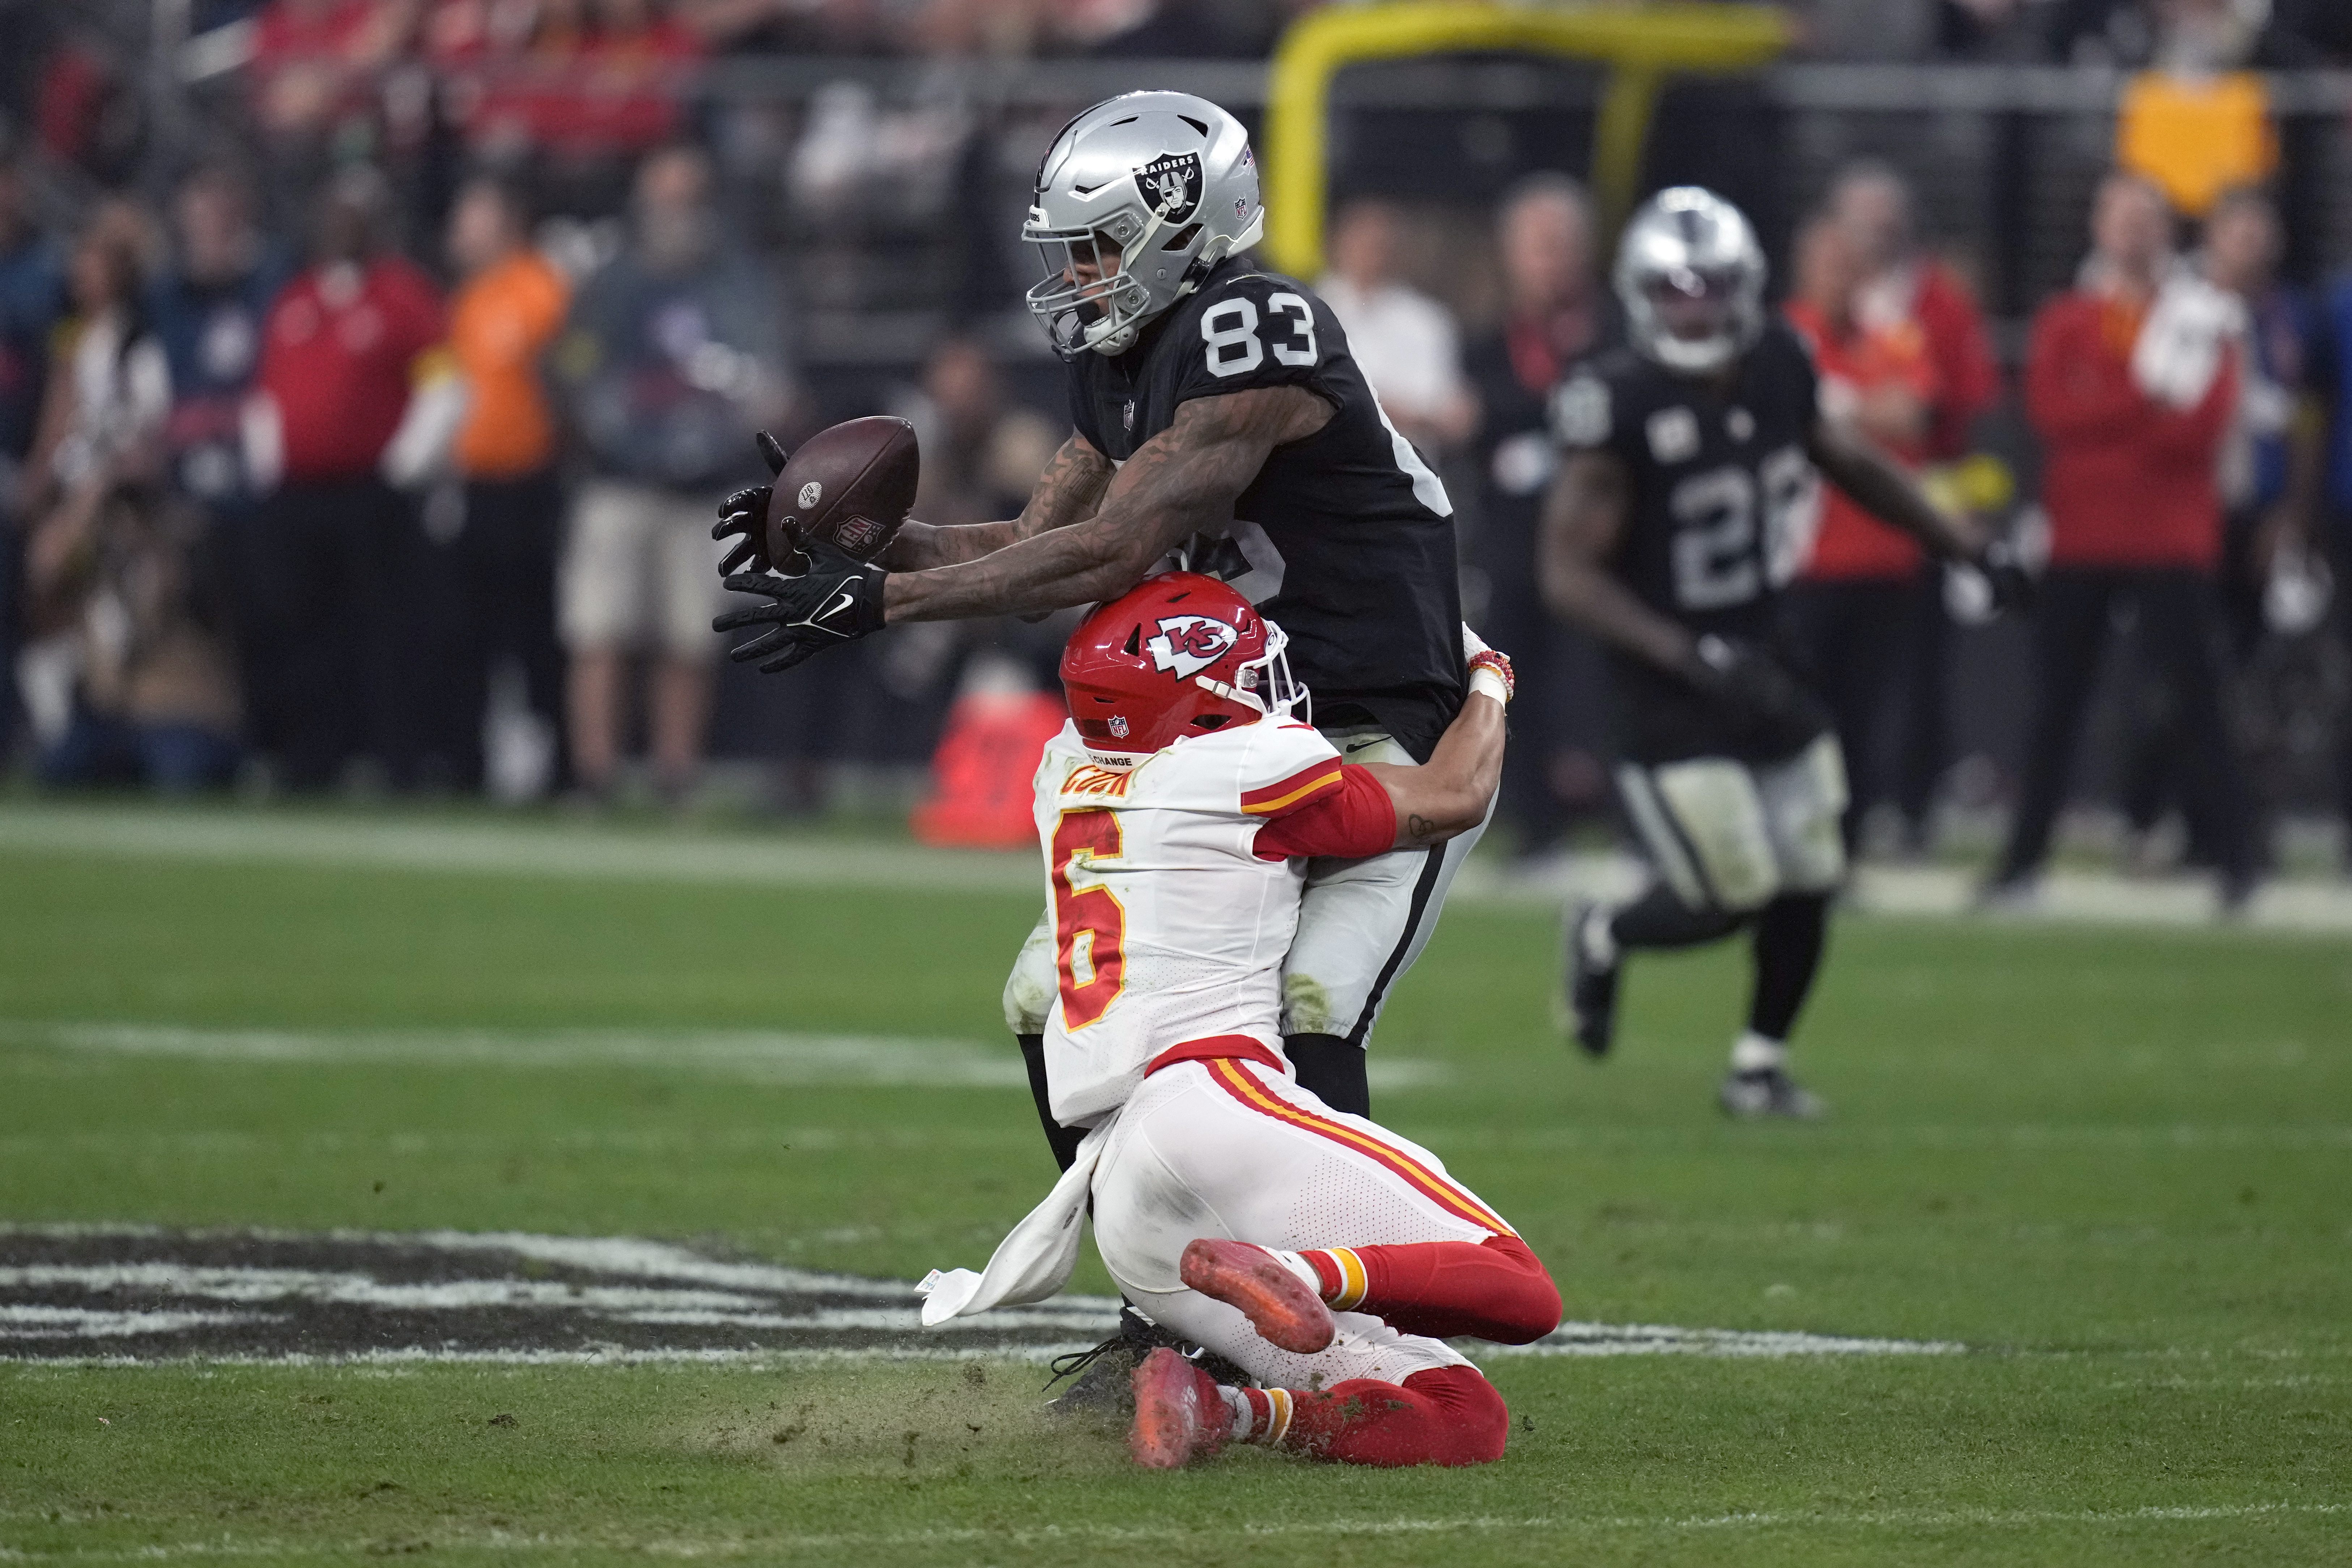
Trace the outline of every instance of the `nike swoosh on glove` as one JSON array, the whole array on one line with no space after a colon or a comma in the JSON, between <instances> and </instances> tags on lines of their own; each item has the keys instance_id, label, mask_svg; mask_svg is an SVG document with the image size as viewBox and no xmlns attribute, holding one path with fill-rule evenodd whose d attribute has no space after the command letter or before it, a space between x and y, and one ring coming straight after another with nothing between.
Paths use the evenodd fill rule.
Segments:
<instances>
[{"instance_id":1,"label":"nike swoosh on glove","mask_svg":"<svg viewBox=\"0 0 2352 1568\"><path fill-rule=\"evenodd\" d=\"M711 533L715 541L734 538L738 541L718 566L723 579L750 570L760 573L774 572L779 564L770 558L766 536L766 519L772 497L772 484L740 489L719 503L719 519ZM784 447L768 432L762 429L755 435L755 442L772 474L781 474L788 459Z\"/></svg>"},{"instance_id":2,"label":"nike swoosh on glove","mask_svg":"<svg viewBox=\"0 0 2352 1568\"><path fill-rule=\"evenodd\" d=\"M771 604L727 612L713 619L713 630L722 634L755 626L769 628L761 635L729 650L736 663L761 658L761 670L767 674L789 668L826 647L871 635L884 625L884 571L854 559L829 541L813 536L803 542L808 569L793 576L773 573L732 574L723 581L729 591L765 595Z\"/></svg>"}]
</instances>

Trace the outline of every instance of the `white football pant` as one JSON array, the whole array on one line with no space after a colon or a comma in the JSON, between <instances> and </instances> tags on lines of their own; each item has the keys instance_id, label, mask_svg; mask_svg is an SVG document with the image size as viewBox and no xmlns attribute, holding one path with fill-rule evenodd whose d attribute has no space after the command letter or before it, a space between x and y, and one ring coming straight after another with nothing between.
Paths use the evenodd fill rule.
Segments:
<instances>
[{"instance_id":1,"label":"white football pant","mask_svg":"<svg viewBox=\"0 0 2352 1568\"><path fill-rule=\"evenodd\" d=\"M1118 1115L1093 1178L1093 1213L1097 1247L1124 1296L1154 1322L1237 1363L1265 1385L1300 1388L1365 1377L1398 1384L1415 1372L1467 1363L1442 1341L1403 1334L1367 1313L1334 1311L1340 1337L1314 1356L1284 1352L1262 1340L1237 1309L1184 1288L1179 1264L1185 1247L1196 1237L1225 1238L1290 1250L1447 1241L1478 1244L1508 1229L1476 1196L1450 1178L1436 1156L1366 1119L1335 1111L1281 1073L1252 1062L1224 1060L1180 1062L1149 1077Z\"/></svg>"},{"instance_id":2,"label":"white football pant","mask_svg":"<svg viewBox=\"0 0 2352 1568\"><path fill-rule=\"evenodd\" d=\"M1783 893L1825 893L1836 889L1846 872L1840 823L1849 797L1843 754L1835 736L1824 734L1787 761L1759 766L1727 758L1709 757L1654 765L1620 764L1619 783L1624 804L1654 868L1682 902L1693 909L1747 914Z\"/></svg>"}]
</instances>

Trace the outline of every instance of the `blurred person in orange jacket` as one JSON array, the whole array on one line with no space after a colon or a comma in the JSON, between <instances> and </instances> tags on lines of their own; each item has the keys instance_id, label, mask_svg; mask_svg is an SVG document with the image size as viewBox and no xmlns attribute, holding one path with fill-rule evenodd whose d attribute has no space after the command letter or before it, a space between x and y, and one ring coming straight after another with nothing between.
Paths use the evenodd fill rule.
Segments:
<instances>
[{"instance_id":1,"label":"blurred person in orange jacket","mask_svg":"<svg viewBox=\"0 0 2352 1568\"><path fill-rule=\"evenodd\" d=\"M462 521L450 542L446 570L453 667L436 716L440 748L457 763L457 783L472 786L481 782L483 719L493 670L503 660L512 660L521 678L529 708L561 750L565 664L556 632L555 582L567 499L557 468L559 428L542 367L570 306L569 280L531 246L526 201L517 188L494 177L478 176L465 184L451 209L445 243L449 259L463 280L451 302L449 346L466 391L466 411L454 440L454 468L462 482Z\"/></svg>"},{"instance_id":2,"label":"blurred person in orange jacket","mask_svg":"<svg viewBox=\"0 0 2352 1568\"><path fill-rule=\"evenodd\" d=\"M2100 184L2092 215L2093 249L2076 288L2045 303L2032 325L2026 380L2028 414L2046 449L2042 490L2051 527L2051 563L2035 620L2036 701L2024 773L2007 850L1984 896L1994 907L2029 901L2045 858L2116 609L2129 606L2173 696L2183 795L2219 864L2223 909L2237 910L2251 896L2257 870L2246 794L2221 709L2216 576L2223 538L2218 462L2239 399L2243 305L2179 262L2173 251L2172 215L2162 193L2142 176L2116 171Z\"/></svg>"}]
</instances>

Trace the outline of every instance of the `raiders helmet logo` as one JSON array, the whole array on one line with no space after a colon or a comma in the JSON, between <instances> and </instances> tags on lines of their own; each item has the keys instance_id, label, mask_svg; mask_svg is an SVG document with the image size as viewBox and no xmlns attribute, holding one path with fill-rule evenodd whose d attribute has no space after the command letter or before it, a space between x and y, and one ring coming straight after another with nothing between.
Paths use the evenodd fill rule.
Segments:
<instances>
[{"instance_id":1,"label":"raiders helmet logo","mask_svg":"<svg viewBox=\"0 0 2352 1568\"><path fill-rule=\"evenodd\" d=\"M822 495L822 486L820 482L813 480L804 484L797 494L800 507L804 510L813 509L817 503Z\"/></svg>"},{"instance_id":2,"label":"raiders helmet logo","mask_svg":"<svg viewBox=\"0 0 2352 1568\"><path fill-rule=\"evenodd\" d=\"M1228 623L1207 616L1188 615L1163 618L1158 623L1159 634L1144 643L1157 670L1172 673L1180 679L1188 679L1232 650L1239 637L1236 629Z\"/></svg>"},{"instance_id":3,"label":"raiders helmet logo","mask_svg":"<svg viewBox=\"0 0 2352 1568\"><path fill-rule=\"evenodd\" d=\"M1158 210L1163 222L1181 226L1192 218L1201 202L1203 182L1202 164L1198 153L1168 153L1145 165L1135 176L1145 205Z\"/></svg>"}]
</instances>

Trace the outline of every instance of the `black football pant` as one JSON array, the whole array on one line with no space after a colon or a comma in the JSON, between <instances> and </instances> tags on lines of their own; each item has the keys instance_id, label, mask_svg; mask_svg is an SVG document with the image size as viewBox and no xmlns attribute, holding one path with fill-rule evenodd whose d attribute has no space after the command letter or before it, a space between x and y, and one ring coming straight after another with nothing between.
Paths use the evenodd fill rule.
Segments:
<instances>
[{"instance_id":1,"label":"black football pant","mask_svg":"<svg viewBox=\"0 0 2352 1568\"><path fill-rule=\"evenodd\" d=\"M565 660L557 636L556 576L566 509L563 489L553 469L510 479L469 481L463 489L463 516L453 537L426 546L432 671L424 697L422 747L456 787L476 790L484 782L483 724L491 675L502 660L512 659L521 671L530 711L553 725L559 770L570 755L563 739Z\"/></svg>"},{"instance_id":2,"label":"black football pant","mask_svg":"<svg viewBox=\"0 0 2352 1568\"><path fill-rule=\"evenodd\" d=\"M413 504L389 486L373 478L337 482L289 482L262 503L246 533L242 665L252 689L247 693L252 742L277 761L282 784L296 792L331 788L352 759L372 754L394 784L407 784L416 752L421 642L417 599L423 542Z\"/></svg>"},{"instance_id":3,"label":"black football pant","mask_svg":"<svg viewBox=\"0 0 2352 1568\"><path fill-rule=\"evenodd\" d=\"M1790 584L1784 598L1787 629L1802 674L1830 705L1849 772L1850 795L1842 827L1849 855L1857 848L1860 828L1873 805L1892 798L1914 835L1924 835L1947 757L1948 621L1942 601L1941 568L1931 563L1912 577L1806 580Z\"/></svg>"},{"instance_id":4,"label":"black football pant","mask_svg":"<svg viewBox=\"0 0 2352 1568\"><path fill-rule=\"evenodd\" d=\"M2201 843L2210 846L2220 871L2233 881L2252 876L2254 858L2247 792L2222 710L2220 645L2221 630L2213 584L2208 574L2189 568L2053 568L2042 583L2032 626L2037 690L2017 810L1998 879L2032 876L2046 858L2055 818L2063 805L2090 697L2113 632L2111 616L2123 605L2136 609L2141 640L2170 697L2182 796Z\"/></svg>"}]
</instances>

